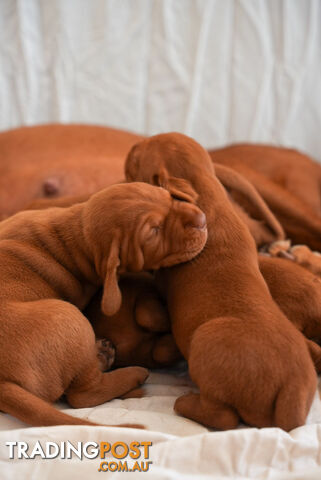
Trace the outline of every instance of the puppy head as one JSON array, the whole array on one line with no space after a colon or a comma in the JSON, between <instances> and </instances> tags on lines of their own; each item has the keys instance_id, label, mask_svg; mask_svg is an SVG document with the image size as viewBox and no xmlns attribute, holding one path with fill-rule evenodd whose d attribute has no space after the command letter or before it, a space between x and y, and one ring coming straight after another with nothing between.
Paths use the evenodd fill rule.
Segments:
<instances>
[{"instance_id":1,"label":"puppy head","mask_svg":"<svg viewBox=\"0 0 321 480\"><path fill-rule=\"evenodd\" d=\"M102 310L107 315L111 315L118 311L121 303L121 295L118 285L118 273L128 271L137 272L143 270L154 270L188 261L197 255L203 248L207 239L206 219L204 213L192 203L177 201L165 189L138 182L136 183L115 185L93 195L86 205L85 214L85 237L93 255L97 272L104 281L104 291L102 301Z\"/></svg>"},{"instance_id":2,"label":"puppy head","mask_svg":"<svg viewBox=\"0 0 321 480\"><path fill-rule=\"evenodd\" d=\"M138 143L131 149L127 157L125 165L125 172L127 181L141 181L156 185L162 186L170 191L175 195L175 190L181 194L178 198L195 201L197 197L191 186L194 176L199 173L206 173L210 175L214 175L214 168L211 160L206 150L194 140L182 134L176 133L168 133L153 136Z\"/></svg>"}]
</instances>

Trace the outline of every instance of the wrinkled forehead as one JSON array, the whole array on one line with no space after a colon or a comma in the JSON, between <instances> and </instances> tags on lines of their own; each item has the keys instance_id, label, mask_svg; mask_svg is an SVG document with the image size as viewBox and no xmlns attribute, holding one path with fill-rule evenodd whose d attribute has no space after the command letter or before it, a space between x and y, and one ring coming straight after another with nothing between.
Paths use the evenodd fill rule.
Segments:
<instances>
[{"instance_id":1,"label":"wrinkled forehead","mask_svg":"<svg viewBox=\"0 0 321 480\"><path fill-rule=\"evenodd\" d=\"M171 207L173 202L172 198L170 194L167 190L163 188L158 186L154 186L147 183L139 182L135 182L127 184L128 190L127 198L132 206L134 206L134 212L136 208L137 213L147 211L161 211L164 213L168 212Z\"/></svg>"},{"instance_id":2,"label":"wrinkled forehead","mask_svg":"<svg viewBox=\"0 0 321 480\"><path fill-rule=\"evenodd\" d=\"M146 183L151 189L150 195L146 190L141 196L139 201L135 206L134 213L137 217L137 222L139 222L139 219L144 220L148 218L151 219L154 217L160 219L160 217L165 218L169 214L172 209L173 205L173 199L168 191L161 187L152 186Z\"/></svg>"}]
</instances>

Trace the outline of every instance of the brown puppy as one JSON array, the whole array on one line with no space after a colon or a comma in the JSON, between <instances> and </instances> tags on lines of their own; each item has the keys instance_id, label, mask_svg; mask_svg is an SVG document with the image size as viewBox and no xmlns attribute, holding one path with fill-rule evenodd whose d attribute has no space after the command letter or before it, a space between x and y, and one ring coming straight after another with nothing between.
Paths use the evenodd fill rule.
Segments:
<instances>
[{"instance_id":1,"label":"brown puppy","mask_svg":"<svg viewBox=\"0 0 321 480\"><path fill-rule=\"evenodd\" d=\"M90 321L97 337L110 339L115 347L115 361L114 365L120 367L130 365L138 365L151 368L161 367L175 363L181 356L170 332L171 328L170 321L166 307L161 299L152 276L145 274L127 274L120 279L119 285L122 295L122 304L120 309L115 315L108 317L101 312L101 293L99 292L90 303L84 313Z\"/></svg>"},{"instance_id":2,"label":"brown puppy","mask_svg":"<svg viewBox=\"0 0 321 480\"><path fill-rule=\"evenodd\" d=\"M207 235L204 215L195 205L174 201L166 190L137 183L132 185L114 185L92 196L89 201L66 209L55 208L44 211L21 212L0 224L0 263L1 267L0 310L0 409L32 425L91 424L60 412L50 405L65 392L69 403L75 407L93 406L124 394L144 382L148 371L140 367L131 367L102 374L94 334L90 324L81 311L103 283L102 310L107 315L114 315L121 306L121 295L118 285L118 273L158 268L189 260L203 249Z\"/></svg>"},{"instance_id":3,"label":"brown puppy","mask_svg":"<svg viewBox=\"0 0 321 480\"><path fill-rule=\"evenodd\" d=\"M321 342L321 279L303 267L288 259L284 258L271 257L259 255L259 264L260 270L269 288L271 294L273 298L287 317L309 340L309 349L316 368L317 372L321 374L321 347L316 342Z\"/></svg>"},{"instance_id":4,"label":"brown puppy","mask_svg":"<svg viewBox=\"0 0 321 480\"><path fill-rule=\"evenodd\" d=\"M242 168L246 167L262 175L267 179L285 190L302 201L307 206L311 208L314 213L321 216L321 166L308 156L293 149L268 145L252 144L238 144L225 147L220 149L210 150L209 153L214 162L220 164L231 167L235 170L242 172Z\"/></svg>"},{"instance_id":5,"label":"brown puppy","mask_svg":"<svg viewBox=\"0 0 321 480\"><path fill-rule=\"evenodd\" d=\"M176 412L206 425L221 429L235 428L241 419L249 424L260 427L277 426L288 431L304 423L316 389L316 373L304 337L289 321L274 302L259 270L255 244L247 228L234 211L223 188L215 176L213 166L208 154L201 146L188 137L178 134L162 134L141 142L131 150L126 163L126 175L128 180L139 180L170 187L175 183L177 178L184 179L187 187L190 183L199 195L198 203L207 215L208 227L208 241L205 249L195 260L182 266L163 270L162 285L167 301L175 340L188 362L191 377L200 388L200 394L188 394L178 399L175 404ZM180 189L184 185L180 179Z\"/></svg>"},{"instance_id":6,"label":"brown puppy","mask_svg":"<svg viewBox=\"0 0 321 480\"><path fill-rule=\"evenodd\" d=\"M101 303L102 291L97 292L83 313L91 321L96 337L110 339L115 349L115 361L114 366L138 365L151 368L164 367L172 364L182 357L170 332L171 328L167 310L159 295L154 279L148 273L147 274L133 275L122 276L119 282L119 287L122 294L122 304L120 309L114 316L106 316L101 309ZM64 208L85 201L90 197L86 196L64 197L52 199L39 199L32 202L26 209L44 209L56 206ZM260 224L256 229L260 234L260 239L266 227ZM245 212L245 217L249 218Z\"/></svg>"}]
</instances>

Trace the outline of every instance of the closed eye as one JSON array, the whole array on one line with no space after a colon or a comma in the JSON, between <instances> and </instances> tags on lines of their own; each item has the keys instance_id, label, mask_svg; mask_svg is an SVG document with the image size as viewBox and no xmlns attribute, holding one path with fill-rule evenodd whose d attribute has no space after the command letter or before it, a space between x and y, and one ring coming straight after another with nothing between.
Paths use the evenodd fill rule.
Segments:
<instances>
[{"instance_id":1,"label":"closed eye","mask_svg":"<svg viewBox=\"0 0 321 480\"><path fill-rule=\"evenodd\" d=\"M155 240L158 236L161 229L161 226L159 225L150 225L147 232L146 233L145 240L147 241L151 240L149 241Z\"/></svg>"},{"instance_id":2,"label":"closed eye","mask_svg":"<svg viewBox=\"0 0 321 480\"><path fill-rule=\"evenodd\" d=\"M175 194L171 194L172 199L173 199L180 202L190 203L190 201L183 197Z\"/></svg>"}]
</instances>

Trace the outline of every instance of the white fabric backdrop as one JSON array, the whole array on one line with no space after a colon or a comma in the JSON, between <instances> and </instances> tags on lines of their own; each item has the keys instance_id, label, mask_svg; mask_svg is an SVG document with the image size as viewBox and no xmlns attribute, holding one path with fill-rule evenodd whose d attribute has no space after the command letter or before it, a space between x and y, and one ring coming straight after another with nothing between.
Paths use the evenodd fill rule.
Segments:
<instances>
[{"instance_id":1,"label":"white fabric backdrop","mask_svg":"<svg viewBox=\"0 0 321 480\"><path fill-rule=\"evenodd\" d=\"M273 142L297 147L321 159L321 0L8 0L0 0L0 129L52 121L94 123L113 126L148 134L164 131L177 130L191 135L208 147L221 145L233 141Z\"/></svg>"}]
</instances>

